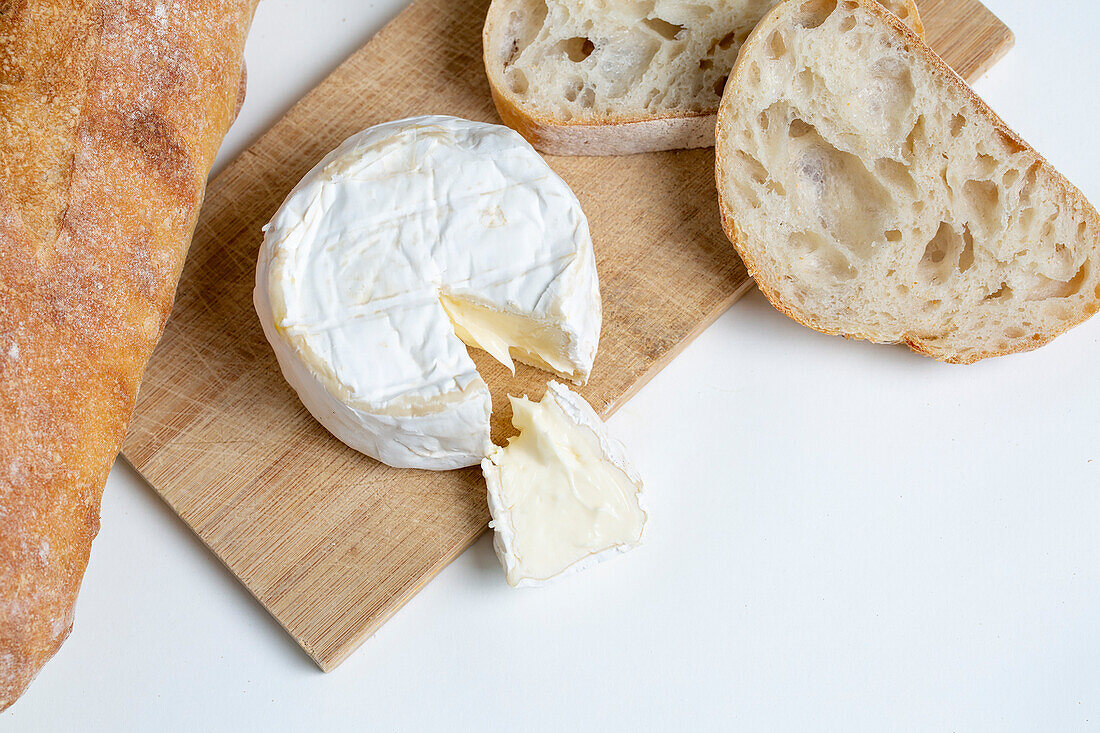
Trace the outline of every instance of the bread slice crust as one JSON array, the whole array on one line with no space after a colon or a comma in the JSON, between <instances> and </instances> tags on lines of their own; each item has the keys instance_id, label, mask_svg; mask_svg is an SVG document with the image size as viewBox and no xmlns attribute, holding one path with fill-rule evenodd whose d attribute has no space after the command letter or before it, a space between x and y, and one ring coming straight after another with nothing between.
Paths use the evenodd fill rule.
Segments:
<instances>
[{"instance_id":1,"label":"bread slice crust","mask_svg":"<svg viewBox=\"0 0 1100 733\"><path fill-rule=\"evenodd\" d=\"M483 30L483 50L485 66L494 103L503 122L519 132L541 152L552 155L618 155L713 146L718 102L700 104L697 109L671 109L654 112L624 111L615 113L577 117L551 114L526 101L511 89L505 77L506 64L498 52L501 42L508 39L507 16L517 6L530 0L492 0ZM923 36L924 27L914 0L883 0L903 13L915 31ZM734 58L738 45L734 39L731 49Z\"/></svg>"},{"instance_id":2,"label":"bread slice crust","mask_svg":"<svg viewBox=\"0 0 1100 733\"><path fill-rule=\"evenodd\" d=\"M1084 195L1009 127L917 34L872 0L787 0L761 21L745 43L731 75L717 119L715 172L723 228L762 292L777 310L803 325L823 333L879 343L903 343L916 352L951 364L970 364L988 358L1029 351L1041 347L1100 311L1100 268L1091 259L1100 252L1100 217ZM741 122L734 112L739 94L755 81L747 77L774 32L790 23L793 16L807 6L839 6L852 12L869 14L908 49L920 63L927 64L943 85L962 95L1003 146L1031 161L1030 169L1060 199L1062 216L1072 216L1085 238L1079 245L1089 252L1078 272L1085 286L1072 314L1056 323L1011 339L991 339L960 349L954 334L929 334L910 327L895 335L857 322L839 323L822 317L791 297L783 282L790 274L768 266L764 260L771 243L751 238L742 222L748 213L738 209L730 194L738 176L730 161L735 152L730 141ZM773 227L776 232L794 226L784 220Z\"/></svg>"}]
</instances>

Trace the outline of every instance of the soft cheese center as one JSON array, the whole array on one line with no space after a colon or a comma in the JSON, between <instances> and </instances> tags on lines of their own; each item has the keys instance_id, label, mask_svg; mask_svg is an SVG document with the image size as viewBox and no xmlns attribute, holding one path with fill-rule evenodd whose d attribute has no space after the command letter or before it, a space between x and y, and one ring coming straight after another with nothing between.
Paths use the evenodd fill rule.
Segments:
<instances>
[{"instance_id":1,"label":"soft cheese center","mask_svg":"<svg viewBox=\"0 0 1100 733\"><path fill-rule=\"evenodd\" d=\"M546 580L586 557L622 544L638 544L647 518L638 501L638 488L624 471L608 459L597 436L589 429L570 420L553 399L535 403L525 398L512 397L513 423L522 433L510 440L506 449L494 453L491 459L500 471L501 499L508 511L514 534L514 548L518 561L513 582L521 578Z\"/></svg>"},{"instance_id":2,"label":"soft cheese center","mask_svg":"<svg viewBox=\"0 0 1100 733\"><path fill-rule=\"evenodd\" d=\"M456 335L467 345L484 350L514 373L513 354L519 361L573 378L575 369L562 355L567 351L561 330L514 314L498 311L461 297L443 294L440 300L450 319Z\"/></svg>"}]
</instances>

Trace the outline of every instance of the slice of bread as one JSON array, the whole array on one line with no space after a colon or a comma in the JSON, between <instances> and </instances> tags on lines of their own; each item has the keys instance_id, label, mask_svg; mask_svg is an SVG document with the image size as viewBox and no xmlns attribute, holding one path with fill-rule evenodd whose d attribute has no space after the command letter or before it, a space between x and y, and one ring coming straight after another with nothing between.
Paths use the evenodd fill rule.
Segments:
<instances>
[{"instance_id":1,"label":"slice of bread","mask_svg":"<svg viewBox=\"0 0 1100 733\"><path fill-rule=\"evenodd\" d=\"M1094 314L1100 306L1100 219L1085 197L1024 142L916 35L871 0L788 0L764 19L745 44L724 95L717 125L717 180L724 228L762 291L781 312L819 331L880 342L905 342L918 352L959 364L1035 348Z\"/></svg>"},{"instance_id":2,"label":"slice of bread","mask_svg":"<svg viewBox=\"0 0 1100 733\"><path fill-rule=\"evenodd\" d=\"M492 0L484 27L484 59L493 97L501 118L544 153L563 155L606 155L713 146L715 116L726 80L744 40L758 22L780 0ZM920 32L924 32L913 0L880 0Z\"/></svg>"}]
</instances>

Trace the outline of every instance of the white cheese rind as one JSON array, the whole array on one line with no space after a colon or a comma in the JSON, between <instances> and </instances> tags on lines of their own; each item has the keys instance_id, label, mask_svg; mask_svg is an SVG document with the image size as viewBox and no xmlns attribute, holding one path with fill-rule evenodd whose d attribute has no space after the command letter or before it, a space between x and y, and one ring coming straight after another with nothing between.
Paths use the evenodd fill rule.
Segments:
<instances>
[{"instance_id":1,"label":"white cheese rind","mask_svg":"<svg viewBox=\"0 0 1100 733\"><path fill-rule=\"evenodd\" d=\"M553 350L553 362L569 366L566 377L583 383L595 357L602 318L593 250L586 218L571 190L518 134L503 127L436 115L382 124L351 137L310 171L289 195L267 227L258 260L254 304L283 373L312 415L345 443L392 466L443 470L477 464L489 451L490 396L440 299L479 306L473 313L499 313L526 320L547 336L535 346ZM538 359L513 350L514 358L538 364Z\"/></svg>"},{"instance_id":2,"label":"white cheese rind","mask_svg":"<svg viewBox=\"0 0 1100 733\"><path fill-rule=\"evenodd\" d=\"M566 548L566 552L575 552L580 556L542 577L531 572L532 559L523 557L517 537L516 505L509 503L517 500L506 484L508 480L503 469L509 448L496 448L482 463L487 489L487 498L492 520L489 525L494 531L494 549L505 571L508 582L515 587L537 586L580 571L611 557L633 549L643 541L648 519L640 477L626 458L624 445L607 434L606 428L591 406L578 395L557 382L550 382L545 397L537 408L547 407L559 409L569 428L595 438L599 447L599 461L619 472L633 487L633 494L628 501L641 516L641 524L636 533L627 522L626 533L621 536L594 538L595 546L583 554L576 548ZM556 443L551 452L571 453L577 437L537 434L537 441ZM536 498L549 503L561 499L548 493ZM534 476L539 480L544 480L544 476ZM561 540L567 540L563 531Z\"/></svg>"}]
</instances>

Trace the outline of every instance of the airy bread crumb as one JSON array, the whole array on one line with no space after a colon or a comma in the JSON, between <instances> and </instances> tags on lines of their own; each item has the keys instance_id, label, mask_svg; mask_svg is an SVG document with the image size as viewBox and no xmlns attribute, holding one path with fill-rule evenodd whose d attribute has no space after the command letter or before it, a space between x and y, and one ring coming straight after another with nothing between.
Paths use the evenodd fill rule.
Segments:
<instances>
[{"instance_id":1,"label":"airy bread crumb","mask_svg":"<svg viewBox=\"0 0 1100 733\"><path fill-rule=\"evenodd\" d=\"M1100 306L1100 267L1096 261L1100 221L1085 197L1012 132L922 40L871 0L812 0L787 2L768 16L745 43L717 115L717 176L724 228L767 298L781 311L816 330L879 342L901 342L943 361L962 363L1035 348L1094 314Z\"/></svg>"},{"instance_id":2,"label":"airy bread crumb","mask_svg":"<svg viewBox=\"0 0 1100 733\"><path fill-rule=\"evenodd\" d=\"M728 76L744 40L760 20L779 0L686 1L682 0L493 0L484 29L484 59L493 94L503 120L521 132L541 151L556 154L617 154L713 145L715 115ZM923 34L923 27L913 0L882 0L883 4Z\"/></svg>"}]
</instances>

